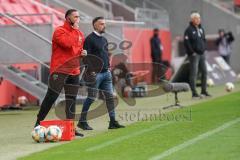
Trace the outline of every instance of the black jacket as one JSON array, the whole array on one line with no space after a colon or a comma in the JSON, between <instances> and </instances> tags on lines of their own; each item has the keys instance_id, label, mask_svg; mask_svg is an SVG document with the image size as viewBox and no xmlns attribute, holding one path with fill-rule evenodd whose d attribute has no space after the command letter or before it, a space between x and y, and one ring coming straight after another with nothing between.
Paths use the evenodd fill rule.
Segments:
<instances>
[{"instance_id":1,"label":"black jacket","mask_svg":"<svg viewBox=\"0 0 240 160\"><path fill-rule=\"evenodd\" d=\"M206 45L205 32L201 25L199 25L198 29L190 22L189 26L188 27L185 31L184 36L184 44L187 55L190 56L194 53L201 54L199 55L204 54L204 53L206 49Z\"/></svg>"},{"instance_id":2,"label":"black jacket","mask_svg":"<svg viewBox=\"0 0 240 160\"><path fill-rule=\"evenodd\" d=\"M233 32L229 32L225 34L224 37L226 37L228 45L229 44L230 45L235 39L232 33ZM220 37L218 39L217 37L216 44L218 47L219 45L222 41L222 39L224 38Z\"/></svg>"},{"instance_id":3,"label":"black jacket","mask_svg":"<svg viewBox=\"0 0 240 160\"><path fill-rule=\"evenodd\" d=\"M161 48L161 41L158 36L153 36L150 41L151 49L151 53L152 61L155 62L160 62L161 60L162 51Z\"/></svg>"},{"instance_id":4,"label":"black jacket","mask_svg":"<svg viewBox=\"0 0 240 160\"><path fill-rule=\"evenodd\" d=\"M83 59L84 63L88 65L88 71L101 72L106 72L110 66L109 60L108 47L108 42L106 38L105 37L96 35L93 31L92 33L87 36L84 43L84 49L87 50L88 56Z\"/></svg>"}]
</instances>

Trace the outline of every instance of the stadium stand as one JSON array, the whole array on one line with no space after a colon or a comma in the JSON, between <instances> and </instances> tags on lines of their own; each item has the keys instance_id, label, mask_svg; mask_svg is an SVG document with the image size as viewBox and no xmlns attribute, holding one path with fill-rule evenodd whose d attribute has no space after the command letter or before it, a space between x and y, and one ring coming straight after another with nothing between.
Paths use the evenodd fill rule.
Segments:
<instances>
[{"instance_id":1,"label":"stadium stand","mask_svg":"<svg viewBox=\"0 0 240 160\"><path fill-rule=\"evenodd\" d=\"M144 41L140 41L144 36L149 38L152 34L152 28L157 27L162 28L161 35L165 46L164 53L164 58L169 61L171 61L171 34L169 31L168 17L164 17L168 20L153 24L153 14L147 14L150 13L157 13L150 10L141 10L144 12L137 12L132 9L127 9L128 11L125 17L119 17L116 12L118 7L127 8L124 4L120 3L116 0L110 0L106 3L107 7L100 4L93 0L86 2L81 1L53 0L46 4L44 0L0 0L0 27L2 27L1 41L2 52L9 53L5 56L0 56L0 71L3 81L0 86L1 93L1 97L6 97L0 100L0 106L12 104L17 101L18 96L25 96L36 103L36 101L42 99L46 90L46 85L48 73L46 64L49 63L51 52L51 37L53 28L62 24L64 19L64 13L66 9L72 8L76 8L79 10L81 17L81 28L86 35L92 31L91 21L91 17L102 15L111 19L121 21L109 21L108 28L106 35L109 41L119 45L124 39L128 39L132 41L139 41L131 47L129 63L138 63L139 60L150 63L149 46L148 38ZM129 23L122 20L141 21L145 22L145 25L138 26L132 22ZM126 52L117 47L114 53L121 53ZM17 26L11 19L18 22ZM34 68L27 64L31 64L37 67ZM22 90L17 92L16 88ZM143 50L138 50L145 46ZM36 75L31 73L37 73ZM30 95L36 98L30 97Z\"/></svg>"},{"instance_id":2,"label":"stadium stand","mask_svg":"<svg viewBox=\"0 0 240 160\"><path fill-rule=\"evenodd\" d=\"M38 5L33 4L31 1L19 0L4 0L4 3L1 3L0 8L0 12L3 13L8 13L14 15L18 18L23 22L27 24L41 24L50 23L51 19L51 17L44 15L40 15L42 14L51 13L53 17L53 23L54 27L62 24L62 18L60 18L57 14L53 12L49 9L44 8ZM9 20L8 20L5 18L1 17L0 22L0 23L4 25L15 24ZM59 7L58 10L61 10Z\"/></svg>"}]
</instances>

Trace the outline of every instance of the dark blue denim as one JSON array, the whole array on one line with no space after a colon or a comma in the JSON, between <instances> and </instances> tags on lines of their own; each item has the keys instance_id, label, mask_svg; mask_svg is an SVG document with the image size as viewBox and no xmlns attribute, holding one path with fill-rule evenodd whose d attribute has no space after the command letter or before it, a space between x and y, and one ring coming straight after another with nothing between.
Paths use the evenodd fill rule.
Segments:
<instances>
[{"instance_id":1,"label":"dark blue denim","mask_svg":"<svg viewBox=\"0 0 240 160\"><path fill-rule=\"evenodd\" d=\"M96 74L96 80L94 84L90 85L88 85L88 96L84 102L80 119L81 123L82 122L86 121L87 116L87 112L88 112L91 105L94 101L98 92L100 91L103 95L106 102L106 104L108 111L110 119L111 120L115 120L115 112L114 107L115 109L114 102L113 91L112 76L110 71L106 71L106 72Z\"/></svg>"}]
</instances>

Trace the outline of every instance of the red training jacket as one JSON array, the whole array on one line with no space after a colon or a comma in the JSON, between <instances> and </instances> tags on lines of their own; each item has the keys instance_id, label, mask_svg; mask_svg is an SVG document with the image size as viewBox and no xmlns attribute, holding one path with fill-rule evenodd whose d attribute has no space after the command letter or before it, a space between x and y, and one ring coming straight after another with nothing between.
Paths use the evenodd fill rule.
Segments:
<instances>
[{"instance_id":1,"label":"red training jacket","mask_svg":"<svg viewBox=\"0 0 240 160\"><path fill-rule=\"evenodd\" d=\"M67 74L72 75L76 75L80 74L80 63L81 53L83 49L84 37L83 33L79 30L77 29L73 29L68 22L65 21L64 25L62 26L57 27L55 31L54 32L52 40L52 52L50 70L50 74L54 73L54 72Z\"/></svg>"}]
</instances>

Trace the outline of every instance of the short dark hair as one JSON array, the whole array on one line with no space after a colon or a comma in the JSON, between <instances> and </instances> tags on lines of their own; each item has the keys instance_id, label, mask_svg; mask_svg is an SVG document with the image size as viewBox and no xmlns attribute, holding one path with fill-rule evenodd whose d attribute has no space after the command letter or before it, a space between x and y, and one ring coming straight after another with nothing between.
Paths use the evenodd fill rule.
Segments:
<instances>
[{"instance_id":1,"label":"short dark hair","mask_svg":"<svg viewBox=\"0 0 240 160\"><path fill-rule=\"evenodd\" d=\"M67 10L65 14L65 18L66 18L74 12L78 12L77 11L76 9L70 9L68 10Z\"/></svg>"},{"instance_id":2,"label":"short dark hair","mask_svg":"<svg viewBox=\"0 0 240 160\"><path fill-rule=\"evenodd\" d=\"M94 25L98 20L103 19L105 18L101 16L97 17L95 17L92 22L93 27Z\"/></svg>"},{"instance_id":3,"label":"short dark hair","mask_svg":"<svg viewBox=\"0 0 240 160\"><path fill-rule=\"evenodd\" d=\"M155 32L159 32L159 29L158 28L154 28L153 31Z\"/></svg>"},{"instance_id":4,"label":"short dark hair","mask_svg":"<svg viewBox=\"0 0 240 160\"><path fill-rule=\"evenodd\" d=\"M219 29L218 32L219 33L223 32L224 34L225 32L225 30L223 29Z\"/></svg>"}]
</instances>

